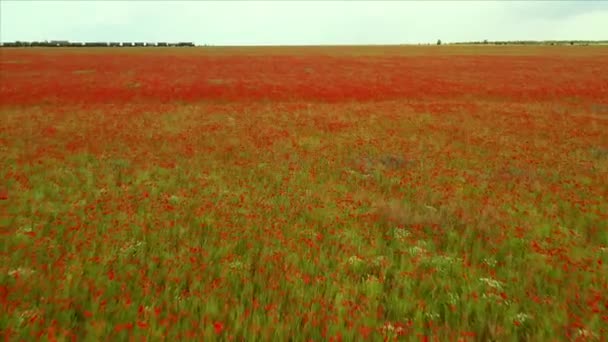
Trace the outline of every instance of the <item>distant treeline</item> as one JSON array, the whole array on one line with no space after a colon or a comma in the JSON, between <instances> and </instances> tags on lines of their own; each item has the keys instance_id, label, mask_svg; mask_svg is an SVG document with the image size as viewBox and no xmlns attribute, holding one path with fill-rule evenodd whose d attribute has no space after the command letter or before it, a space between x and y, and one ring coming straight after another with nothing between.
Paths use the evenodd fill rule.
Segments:
<instances>
[{"instance_id":1,"label":"distant treeline","mask_svg":"<svg viewBox=\"0 0 608 342\"><path fill-rule=\"evenodd\" d=\"M73 42L62 40L56 40L52 41L30 41L0 42L0 47L193 47L196 45L191 42L103 42ZM587 40L556 40L542 41L526 40L504 41L491 41L485 40L483 41L459 42L448 43L445 45L608 45L608 40L591 41ZM441 45L441 40L437 40L437 45Z\"/></svg>"},{"instance_id":2,"label":"distant treeline","mask_svg":"<svg viewBox=\"0 0 608 342\"><path fill-rule=\"evenodd\" d=\"M8 42L0 43L0 47L193 47L196 45L191 42L179 42L175 43L161 42L150 43L142 42L81 42L59 41L45 41L41 42L35 41L31 42L25 41L16 41L14 42Z\"/></svg>"},{"instance_id":3,"label":"distant treeline","mask_svg":"<svg viewBox=\"0 0 608 342\"><path fill-rule=\"evenodd\" d=\"M505 41L493 41L483 40L485 41L460 42L450 43L450 45L599 45L608 44L608 40L593 41L587 40L553 40L541 41L527 40Z\"/></svg>"}]
</instances>

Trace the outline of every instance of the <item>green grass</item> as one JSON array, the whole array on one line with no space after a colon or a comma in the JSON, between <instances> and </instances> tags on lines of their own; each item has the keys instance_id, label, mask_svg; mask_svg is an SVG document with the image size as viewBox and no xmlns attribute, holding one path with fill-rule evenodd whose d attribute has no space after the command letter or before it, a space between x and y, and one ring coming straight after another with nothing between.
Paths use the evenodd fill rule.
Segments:
<instances>
[{"instance_id":1,"label":"green grass","mask_svg":"<svg viewBox=\"0 0 608 342\"><path fill-rule=\"evenodd\" d=\"M11 142L2 158L10 165L1 174L9 190L9 199L3 201L0 274L1 300L0 329L9 340L109 340L141 339L325 340L339 336L345 341L396 337L407 341L424 336L437 340L522 340L601 339L605 334L608 249L605 161L592 147L601 142L572 135L543 146L546 132L535 131L491 113L502 104L486 103L489 112L479 117L463 111L447 122L434 113L418 113L399 102L387 103L373 117L355 113L362 108L373 112L375 104L314 105L307 110L269 112L266 105L239 112L217 113L218 105L180 105L167 113L124 116L115 125L100 116L89 116L91 124L80 125L87 112L65 111L53 123L62 127L53 137L41 137L35 121L24 127L12 120L6 134ZM61 147L78 133L86 137L81 148L69 153ZM338 132L323 130L322 121L339 120L350 125ZM570 125L534 111L541 123L552 121L556 132ZM577 146L592 152L563 155L561 151ZM43 147L56 152L34 156L25 153L24 141L30 154ZM12 114L17 118L44 113L26 110ZM400 156L404 162L387 162L387 156ZM581 166L595 162L595 171Z\"/></svg>"}]
</instances>

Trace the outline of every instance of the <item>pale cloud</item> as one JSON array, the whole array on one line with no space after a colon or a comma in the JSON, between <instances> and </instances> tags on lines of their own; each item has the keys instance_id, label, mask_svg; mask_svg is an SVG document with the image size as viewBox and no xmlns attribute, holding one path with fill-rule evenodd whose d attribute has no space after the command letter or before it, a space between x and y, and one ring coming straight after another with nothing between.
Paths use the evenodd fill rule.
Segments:
<instances>
[{"instance_id":1,"label":"pale cloud","mask_svg":"<svg viewBox=\"0 0 608 342\"><path fill-rule=\"evenodd\" d=\"M74 41L192 41L199 44L232 45L278 44L287 45L310 44L387 44L433 42L439 39L446 41L533 39L608 39L608 2L596 1L469 1L433 1L429 2L401 1L137 1L20 1L0 0L0 41L68 39Z\"/></svg>"}]
</instances>

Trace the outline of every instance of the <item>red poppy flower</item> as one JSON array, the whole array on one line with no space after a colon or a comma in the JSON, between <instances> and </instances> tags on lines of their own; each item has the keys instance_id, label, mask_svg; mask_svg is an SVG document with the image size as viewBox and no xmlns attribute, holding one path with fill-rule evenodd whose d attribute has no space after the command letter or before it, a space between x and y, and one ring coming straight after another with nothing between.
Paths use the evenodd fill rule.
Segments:
<instances>
[{"instance_id":1,"label":"red poppy flower","mask_svg":"<svg viewBox=\"0 0 608 342\"><path fill-rule=\"evenodd\" d=\"M224 325L220 322L216 322L215 324L214 322L214 329L216 334L221 334L224 329Z\"/></svg>"}]
</instances>

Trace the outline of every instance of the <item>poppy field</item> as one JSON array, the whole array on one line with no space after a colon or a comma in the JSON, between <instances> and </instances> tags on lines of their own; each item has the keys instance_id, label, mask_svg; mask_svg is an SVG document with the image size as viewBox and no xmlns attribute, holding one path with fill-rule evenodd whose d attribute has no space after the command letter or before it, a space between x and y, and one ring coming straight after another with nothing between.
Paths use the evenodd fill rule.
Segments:
<instances>
[{"instance_id":1,"label":"poppy field","mask_svg":"<svg viewBox=\"0 0 608 342\"><path fill-rule=\"evenodd\" d=\"M132 49L0 48L0 333L3 340L90 341L222 340L231 341L414 341L607 341L608 330L608 46L460 46L378 47L235 47Z\"/></svg>"}]
</instances>

